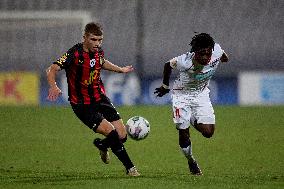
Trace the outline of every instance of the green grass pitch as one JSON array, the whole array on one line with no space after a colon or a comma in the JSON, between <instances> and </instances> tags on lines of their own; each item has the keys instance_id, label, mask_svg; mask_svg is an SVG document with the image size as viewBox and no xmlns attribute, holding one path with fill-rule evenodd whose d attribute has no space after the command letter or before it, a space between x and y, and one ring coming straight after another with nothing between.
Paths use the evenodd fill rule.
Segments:
<instances>
[{"instance_id":1,"label":"green grass pitch","mask_svg":"<svg viewBox=\"0 0 284 189\"><path fill-rule=\"evenodd\" d=\"M177 132L172 122L170 106L123 106L118 109L125 121L135 115L140 115L148 119L151 125L151 131L148 137L142 141L134 141L129 138L125 145L129 154L143 176L136 178L131 178L126 175L122 165L111 152L111 163L106 165L101 162L98 151L92 144L93 139L99 135L93 133L75 117L70 107L0 107L0 188L6 189L13 188L27 188L31 189L46 188L136 188L168 188L172 189L179 188L214 188L218 189L237 188L259 188L263 189L284 188L284 106L239 107L235 106L216 106L215 110L217 122L217 127L213 138L207 139L195 130L191 128L193 147L193 152L204 174L200 177L190 175L187 166L186 161L178 147Z\"/></svg>"}]
</instances>

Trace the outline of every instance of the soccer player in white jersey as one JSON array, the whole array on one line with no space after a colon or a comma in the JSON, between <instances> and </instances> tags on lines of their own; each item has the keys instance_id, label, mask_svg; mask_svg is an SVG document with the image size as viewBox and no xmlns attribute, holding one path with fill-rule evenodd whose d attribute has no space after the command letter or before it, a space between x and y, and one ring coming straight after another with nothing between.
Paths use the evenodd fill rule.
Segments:
<instances>
[{"instance_id":1,"label":"soccer player in white jersey","mask_svg":"<svg viewBox=\"0 0 284 189\"><path fill-rule=\"evenodd\" d=\"M172 59L164 65L163 78L163 82L161 86L155 89L155 93L158 97L162 97L170 91L169 82L172 69L177 69L179 72L179 76L175 81L172 88L172 99L173 119L179 134L179 145L183 153L187 159L190 172L194 175L203 175L192 153L192 147L189 129L191 125L205 137L208 138L212 137L215 129L215 118L214 111L209 96L209 82L220 62L228 62L228 55L222 49L219 44L215 43L213 38L208 33L201 33L194 36L190 44L192 49L187 53Z\"/></svg>"}]
</instances>

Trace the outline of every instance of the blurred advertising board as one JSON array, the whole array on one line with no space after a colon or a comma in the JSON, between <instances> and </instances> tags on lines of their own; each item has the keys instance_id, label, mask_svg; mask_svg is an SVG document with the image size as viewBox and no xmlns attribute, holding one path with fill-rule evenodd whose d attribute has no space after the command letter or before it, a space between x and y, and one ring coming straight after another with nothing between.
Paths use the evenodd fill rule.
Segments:
<instances>
[{"instance_id":1,"label":"blurred advertising board","mask_svg":"<svg viewBox=\"0 0 284 189\"><path fill-rule=\"evenodd\" d=\"M26 72L0 72L0 105L38 105L39 101L39 78L37 74L36 73Z\"/></svg>"},{"instance_id":2,"label":"blurred advertising board","mask_svg":"<svg viewBox=\"0 0 284 189\"><path fill-rule=\"evenodd\" d=\"M238 81L239 89L239 101L241 105L271 105L284 104L284 72L243 72L239 74L239 83Z\"/></svg>"},{"instance_id":3,"label":"blurred advertising board","mask_svg":"<svg viewBox=\"0 0 284 189\"><path fill-rule=\"evenodd\" d=\"M159 87L161 85L162 79L157 77L146 77L141 81L138 76L134 73L128 74L106 74L102 75L102 79L104 83L108 97L111 99L114 105L132 105L141 104L158 105L171 104L171 94L166 95L162 98L159 98L154 95L155 88ZM238 103L237 77L221 77L219 78L215 78L210 82L211 98L213 104L217 104L230 105ZM47 101L46 99L48 91L48 86L46 81L42 80L43 84L41 90L41 104L54 104L64 105L68 104L68 92L66 79L65 75L61 75L58 84L62 91L62 95L56 103L52 103ZM173 79L170 84L172 86Z\"/></svg>"}]
</instances>

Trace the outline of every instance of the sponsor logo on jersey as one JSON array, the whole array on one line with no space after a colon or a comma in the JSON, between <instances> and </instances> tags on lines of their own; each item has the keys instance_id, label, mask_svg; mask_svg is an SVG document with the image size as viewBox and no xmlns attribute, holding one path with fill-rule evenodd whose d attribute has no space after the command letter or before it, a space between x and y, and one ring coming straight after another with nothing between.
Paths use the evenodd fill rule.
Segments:
<instances>
[{"instance_id":1,"label":"sponsor logo on jersey","mask_svg":"<svg viewBox=\"0 0 284 189\"><path fill-rule=\"evenodd\" d=\"M96 60L95 59L91 59L90 62L90 66L93 67L95 66L96 62Z\"/></svg>"},{"instance_id":2,"label":"sponsor logo on jersey","mask_svg":"<svg viewBox=\"0 0 284 189\"><path fill-rule=\"evenodd\" d=\"M218 59L214 60L211 64L210 62L210 67L212 68L216 66L220 59L219 57Z\"/></svg>"},{"instance_id":3,"label":"sponsor logo on jersey","mask_svg":"<svg viewBox=\"0 0 284 189\"><path fill-rule=\"evenodd\" d=\"M62 55L57 61L57 63L61 65L66 61L68 54L66 53Z\"/></svg>"},{"instance_id":4,"label":"sponsor logo on jersey","mask_svg":"<svg viewBox=\"0 0 284 189\"><path fill-rule=\"evenodd\" d=\"M104 60L101 56L99 60L100 61L100 65L103 65L104 64Z\"/></svg>"},{"instance_id":5,"label":"sponsor logo on jersey","mask_svg":"<svg viewBox=\"0 0 284 189\"><path fill-rule=\"evenodd\" d=\"M212 77L215 71L214 70L210 70L207 72L203 73L201 72L195 75L194 78L196 80L203 80L208 78L209 79Z\"/></svg>"},{"instance_id":6,"label":"sponsor logo on jersey","mask_svg":"<svg viewBox=\"0 0 284 189\"><path fill-rule=\"evenodd\" d=\"M84 81L86 85L90 85L94 82L93 81L98 79L100 75L100 71L98 70L94 70L90 72L89 79Z\"/></svg>"}]
</instances>

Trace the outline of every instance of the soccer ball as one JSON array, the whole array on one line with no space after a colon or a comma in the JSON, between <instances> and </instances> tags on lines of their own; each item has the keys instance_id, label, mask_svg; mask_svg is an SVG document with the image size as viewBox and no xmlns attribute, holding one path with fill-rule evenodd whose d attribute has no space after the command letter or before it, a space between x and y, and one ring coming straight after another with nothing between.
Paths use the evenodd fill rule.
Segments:
<instances>
[{"instance_id":1,"label":"soccer ball","mask_svg":"<svg viewBox=\"0 0 284 189\"><path fill-rule=\"evenodd\" d=\"M133 116L135 117L131 117L126 123L126 130L128 134L132 139L136 140L140 140L145 139L148 135L150 131L150 125L148 121L144 118L140 116Z\"/></svg>"}]
</instances>

